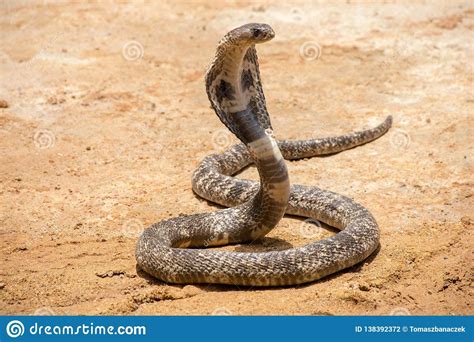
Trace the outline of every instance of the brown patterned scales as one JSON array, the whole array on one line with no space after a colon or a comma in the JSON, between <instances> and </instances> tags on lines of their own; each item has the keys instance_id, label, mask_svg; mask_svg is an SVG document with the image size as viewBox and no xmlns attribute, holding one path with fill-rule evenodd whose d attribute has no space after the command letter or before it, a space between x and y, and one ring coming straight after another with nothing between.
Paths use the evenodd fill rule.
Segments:
<instances>
[{"instance_id":1,"label":"brown patterned scales","mask_svg":"<svg viewBox=\"0 0 474 342\"><path fill-rule=\"evenodd\" d=\"M383 135L391 127L391 116L375 128L338 137L297 141L276 141L273 136L271 124L261 84L255 44L266 42L274 37L273 29L265 24L247 24L231 31L219 42L215 58L206 74L206 90L213 108L224 125L242 141L225 152L206 157L194 173L192 178L193 190L202 197L230 208L208 213L177 217L156 223L144 231L137 242L136 257L139 267L151 275L169 283L213 283L260 286L292 285L312 281L359 263L368 257L379 246L379 230L376 222L368 210L344 196L312 186L290 185L288 174L284 159L297 159L338 152L366 143ZM299 247L286 250L257 253L246 253L210 250L203 247L249 242L264 236L275 227L285 213L307 217L322 221L341 230L334 236ZM255 164L260 176L260 182L234 178L234 174L251 163Z\"/></svg>"}]
</instances>

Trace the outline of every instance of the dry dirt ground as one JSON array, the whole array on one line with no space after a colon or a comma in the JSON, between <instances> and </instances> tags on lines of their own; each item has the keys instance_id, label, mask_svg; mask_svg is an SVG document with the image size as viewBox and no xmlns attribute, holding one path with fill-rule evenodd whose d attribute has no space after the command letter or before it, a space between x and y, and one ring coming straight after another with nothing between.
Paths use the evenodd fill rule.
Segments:
<instances>
[{"instance_id":1,"label":"dry dirt ground","mask_svg":"<svg viewBox=\"0 0 474 342\"><path fill-rule=\"evenodd\" d=\"M239 2L194 2L151 4L119 4L27 3L12 0L2 3L0 22L0 186L0 314L143 314L172 315L221 314L252 315L263 314L348 315L429 314L473 314L473 176L473 51L474 5L468 2L389 3L385 4L305 3L280 4ZM391 114L395 124L388 134L369 144L332 156L288 163L292 182L317 185L350 196L369 208L381 226L381 248L377 254L362 264L313 284L284 288L265 289L230 286L171 286L148 278L136 270L134 249L138 233L151 223L180 214L214 211L216 207L193 195L189 178L201 157L235 142L209 107L202 77L220 38L227 30L248 22L264 22L273 25L277 38L258 47L264 88L277 137L293 139L336 135L373 126ZM285 218L261 245L231 247L240 251L281 249L304 244L335 233L294 218ZM238 176L256 178L254 168Z\"/></svg>"}]
</instances>

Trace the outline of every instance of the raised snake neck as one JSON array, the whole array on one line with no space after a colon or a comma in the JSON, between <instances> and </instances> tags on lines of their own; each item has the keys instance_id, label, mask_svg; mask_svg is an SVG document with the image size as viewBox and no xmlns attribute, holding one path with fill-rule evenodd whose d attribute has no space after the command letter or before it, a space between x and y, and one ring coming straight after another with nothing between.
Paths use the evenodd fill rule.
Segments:
<instances>
[{"instance_id":1,"label":"raised snake neck","mask_svg":"<svg viewBox=\"0 0 474 342\"><path fill-rule=\"evenodd\" d=\"M214 283L261 286L297 284L315 280L360 262L372 253L379 245L379 229L371 214L364 208L346 197L314 187L296 185L290 186L287 170L283 158L294 159L341 151L371 141L386 132L391 124L391 117L377 128L341 137L293 142L274 140L261 84L255 45L273 38L273 30L266 24L249 24L230 31L219 43L214 61L206 74L206 89L213 108L220 119L243 143L235 146L221 155L215 155L205 158L193 175L193 188L196 193L205 198L227 206L235 207L208 213L177 217L156 223L146 229L139 239L136 250L137 264L146 272L162 280L172 283ZM203 249L196 248L252 241L265 235L277 224L285 212L316 219L343 230L334 236L305 246L286 250L260 253L244 253ZM255 163L260 176L260 183L230 177L249 163Z\"/></svg>"}]
</instances>

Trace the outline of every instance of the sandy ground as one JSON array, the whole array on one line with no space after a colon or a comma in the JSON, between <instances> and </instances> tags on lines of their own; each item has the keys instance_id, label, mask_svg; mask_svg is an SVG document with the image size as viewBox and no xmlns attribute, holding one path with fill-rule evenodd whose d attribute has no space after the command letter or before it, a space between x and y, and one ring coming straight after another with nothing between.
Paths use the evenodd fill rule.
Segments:
<instances>
[{"instance_id":1,"label":"sandy ground","mask_svg":"<svg viewBox=\"0 0 474 342\"><path fill-rule=\"evenodd\" d=\"M363 4L298 4L284 5L226 2L221 5L202 2L153 5L44 4L2 1L0 24L0 235L0 314L237 314L374 315L405 314L474 314L472 285L473 273L473 163L473 47L474 7L467 2ZM175 215L214 211L216 207L193 195L189 178L202 156L222 150L235 141L210 109L202 78L222 34L246 22L266 22L273 26L277 35L273 41L258 47L263 83L277 138L302 138L331 136L373 126L389 114L394 115L394 126L388 134L373 143L332 156L288 163L292 182L317 185L352 197L370 209L381 226L381 249L363 264L309 285L274 289L240 288L233 286L170 286L137 273L134 252L137 235L149 224ZM281 249L304 244L335 233L294 218L285 218L261 245L231 247L240 251ZM240 177L256 178L255 169L248 169Z\"/></svg>"}]
</instances>

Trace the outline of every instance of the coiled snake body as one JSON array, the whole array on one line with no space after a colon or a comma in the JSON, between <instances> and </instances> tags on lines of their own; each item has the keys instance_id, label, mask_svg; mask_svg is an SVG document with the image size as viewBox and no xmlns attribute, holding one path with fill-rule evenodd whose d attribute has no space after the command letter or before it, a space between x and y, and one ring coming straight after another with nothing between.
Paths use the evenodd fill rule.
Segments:
<instances>
[{"instance_id":1,"label":"coiled snake body","mask_svg":"<svg viewBox=\"0 0 474 342\"><path fill-rule=\"evenodd\" d=\"M265 24L247 24L231 31L219 42L215 58L206 74L206 90L213 108L220 119L242 142L223 153L206 157L194 173L192 180L193 190L202 197L230 208L207 213L176 217L156 223L145 230L138 240L136 251L136 259L139 267L151 275L168 283L214 283L259 286L273 286L298 284L315 280L356 264L367 258L379 246L379 231L376 221L367 209L344 196L312 186L290 185L288 174L284 159L296 159L337 152L366 143L383 135L391 127L391 116L375 128L338 137L297 141L275 140L261 84L255 44L265 42L275 37L272 28ZM203 247L250 242L264 236L275 227L285 213L316 219L342 230L336 235L301 247L278 251L251 253L209 250ZM256 165L260 178L260 182L231 177L252 162Z\"/></svg>"}]
</instances>

